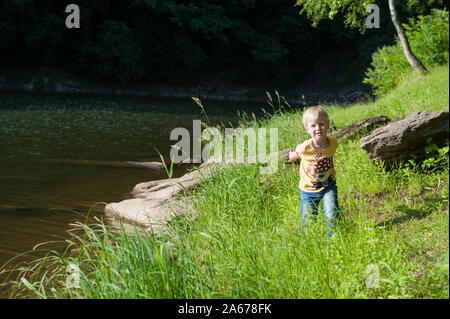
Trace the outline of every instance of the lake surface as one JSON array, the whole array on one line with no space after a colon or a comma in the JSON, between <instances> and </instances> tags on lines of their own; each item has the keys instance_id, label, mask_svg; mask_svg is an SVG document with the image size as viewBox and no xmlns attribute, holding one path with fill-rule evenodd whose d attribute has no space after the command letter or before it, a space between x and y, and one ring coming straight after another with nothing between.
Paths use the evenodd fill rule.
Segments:
<instances>
[{"instance_id":1,"label":"lake surface","mask_svg":"<svg viewBox=\"0 0 450 319\"><path fill-rule=\"evenodd\" d=\"M47 248L63 247L62 242L69 237L67 231L71 223L84 221L90 207L97 202L117 202L131 197L130 192L137 183L158 179L167 178L166 172L140 168L119 167L104 165L81 165L71 160L112 161L161 161L156 149L169 161L170 147L178 141L170 141L170 131L177 127L185 127L192 133L192 120L207 120L199 107L193 100L159 99L136 97L73 95L0 92L0 267L13 257L31 250L37 244L50 241L61 242L42 246ZM202 101L211 124L224 123L227 128L238 122L238 111L260 115L265 103ZM102 217L104 204L96 206L89 221L95 216ZM176 167L174 175L179 177L186 171L185 167ZM15 261L23 261L31 256L16 257Z\"/></svg>"}]
</instances>

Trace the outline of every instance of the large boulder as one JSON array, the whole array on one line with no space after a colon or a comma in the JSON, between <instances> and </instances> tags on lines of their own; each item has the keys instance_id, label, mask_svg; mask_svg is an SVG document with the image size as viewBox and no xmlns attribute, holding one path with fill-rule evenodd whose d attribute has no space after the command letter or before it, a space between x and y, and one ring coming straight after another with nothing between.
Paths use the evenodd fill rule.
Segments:
<instances>
[{"instance_id":1,"label":"large boulder","mask_svg":"<svg viewBox=\"0 0 450 319\"><path fill-rule=\"evenodd\" d=\"M360 140L360 145L372 160L377 159L382 159L389 167L393 162L408 160L414 157L417 161L426 158L425 148L430 140L440 147L444 146L449 137L449 111L423 111L421 112L413 113L402 119L376 129Z\"/></svg>"}]
</instances>

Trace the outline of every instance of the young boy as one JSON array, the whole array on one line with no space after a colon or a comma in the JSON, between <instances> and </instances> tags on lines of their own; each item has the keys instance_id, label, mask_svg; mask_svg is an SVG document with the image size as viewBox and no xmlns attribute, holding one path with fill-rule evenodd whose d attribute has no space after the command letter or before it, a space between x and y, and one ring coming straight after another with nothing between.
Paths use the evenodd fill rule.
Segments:
<instances>
[{"instance_id":1,"label":"young boy","mask_svg":"<svg viewBox=\"0 0 450 319\"><path fill-rule=\"evenodd\" d=\"M307 131L311 135L310 139L297 146L295 150L290 150L288 154L290 162L297 160L300 156L302 160L300 166L300 180L299 185L301 192L301 219L302 223L308 220L312 215L316 216L318 212L318 207L321 200L323 201L323 205L327 228L327 235L331 238L333 227L333 221L338 217L339 213L336 179L336 175L333 164L333 157L338 146L337 140L326 135L329 129L329 118L327 113L322 107L317 106L310 107L304 111L302 121Z\"/></svg>"}]
</instances>

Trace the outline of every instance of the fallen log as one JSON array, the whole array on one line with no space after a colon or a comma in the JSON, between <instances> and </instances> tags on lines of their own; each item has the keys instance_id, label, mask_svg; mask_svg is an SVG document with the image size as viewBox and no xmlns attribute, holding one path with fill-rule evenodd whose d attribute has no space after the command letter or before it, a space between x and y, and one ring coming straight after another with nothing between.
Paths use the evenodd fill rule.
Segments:
<instances>
[{"instance_id":1,"label":"fallen log","mask_svg":"<svg viewBox=\"0 0 450 319\"><path fill-rule=\"evenodd\" d=\"M23 210L27 209L27 207L21 206L16 206L0 204L0 211L4 211L11 212L16 211Z\"/></svg>"},{"instance_id":2,"label":"fallen log","mask_svg":"<svg viewBox=\"0 0 450 319\"><path fill-rule=\"evenodd\" d=\"M112 161L90 160L64 159L51 159L50 162L70 164L77 165L95 166L100 167L112 167L135 168L143 168L159 170L164 170L164 164L159 162L146 162L124 161Z\"/></svg>"},{"instance_id":3,"label":"fallen log","mask_svg":"<svg viewBox=\"0 0 450 319\"><path fill-rule=\"evenodd\" d=\"M361 133L369 133L376 128L387 124L392 120L385 116L376 116L374 117L367 118L352 124L336 131L330 134L330 136L335 138L338 140L342 140L353 137Z\"/></svg>"}]
</instances>

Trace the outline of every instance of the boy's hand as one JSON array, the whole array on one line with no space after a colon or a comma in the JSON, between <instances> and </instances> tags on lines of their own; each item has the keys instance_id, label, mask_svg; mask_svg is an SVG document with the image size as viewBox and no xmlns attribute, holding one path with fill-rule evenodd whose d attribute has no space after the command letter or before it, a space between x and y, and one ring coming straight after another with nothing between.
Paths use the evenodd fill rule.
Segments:
<instances>
[{"instance_id":1,"label":"boy's hand","mask_svg":"<svg viewBox=\"0 0 450 319\"><path fill-rule=\"evenodd\" d=\"M287 161L292 162L296 161L299 157L298 153L293 149L289 149L287 157Z\"/></svg>"}]
</instances>

